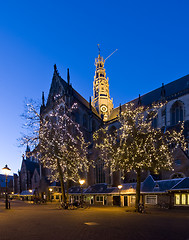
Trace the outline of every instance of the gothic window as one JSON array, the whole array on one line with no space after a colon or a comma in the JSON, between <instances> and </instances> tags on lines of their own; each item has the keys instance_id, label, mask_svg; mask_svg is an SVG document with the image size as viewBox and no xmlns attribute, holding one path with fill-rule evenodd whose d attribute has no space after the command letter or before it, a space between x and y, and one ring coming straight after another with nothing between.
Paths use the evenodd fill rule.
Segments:
<instances>
[{"instance_id":1,"label":"gothic window","mask_svg":"<svg viewBox=\"0 0 189 240\"><path fill-rule=\"evenodd\" d=\"M75 113L75 122L79 124L80 122L80 115L78 111L76 112Z\"/></svg>"},{"instance_id":2,"label":"gothic window","mask_svg":"<svg viewBox=\"0 0 189 240\"><path fill-rule=\"evenodd\" d=\"M184 104L180 101L176 101L172 106L170 111L171 117L171 125L175 125L176 124L180 121L183 121L184 119Z\"/></svg>"},{"instance_id":3,"label":"gothic window","mask_svg":"<svg viewBox=\"0 0 189 240\"><path fill-rule=\"evenodd\" d=\"M96 183L105 183L105 176L104 165L102 161L98 161L97 165L96 163L96 169L95 167L96 171Z\"/></svg>"},{"instance_id":4,"label":"gothic window","mask_svg":"<svg viewBox=\"0 0 189 240\"><path fill-rule=\"evenodd\" d=\"M111 126L109 130L110 134L115 135L116 129L116 127L115 126Z\"/></svg>"},{"instance_id":5,"label":"gothic window","mask_svg":"<svg viewBox=\"0 0 189 240\"><path fill-rule=\"evenodd\" d=\"M181 160L179 159L177 159L174 161L175 165L180 166L181 164Z\"/></svg>"},{"instance_id":6,"label":"gothic window","mask_svg":"<svg viewBox=\"0 0 189 240\"><path fill-rule=\"evenodd\" d=\"M93 119L92 124L92 131L95 132L96 130L96 123Z\"/></svg>"},{"instance_id":7,"label":"gothic window","mask_svg":"<svg viewBox=\"0 0 189 240\"><path fill-rule=\"evenodd\" d=\"M64 107L62 106L60 106L60 108L59 112L62 116L64 112Z\"/></svg>"},{"instance_id":8,"label":"gothic window","mask_svg":"<svg viewBox=\"0 0 189 240\"><path fill-rule=\"evenodd\" d=\"M157 117L156 117L152 119L152 126L153 128L157 128Z\"/></svg>"},{"instance_id":9,"label":"gothic window","mask_svg":"<svg viewBox=\"0 0 189 240\"><path fill-rule=\"evenodd\" d=\"M84 114L83 117L83 126L86 128L88 128L88 118L86 114Z\"/></svg>"},{"instance_id":10,"label":"gothic window","mask_svg":"<svg viewBox=\"0 0 189 240\"><path fill-rule=\"evenodd\" d=\"M184 174L179 172L180 173L175 173L171 175L171 179L180 178L184 178L186 176Z\"/></svg>"}]
</instances>

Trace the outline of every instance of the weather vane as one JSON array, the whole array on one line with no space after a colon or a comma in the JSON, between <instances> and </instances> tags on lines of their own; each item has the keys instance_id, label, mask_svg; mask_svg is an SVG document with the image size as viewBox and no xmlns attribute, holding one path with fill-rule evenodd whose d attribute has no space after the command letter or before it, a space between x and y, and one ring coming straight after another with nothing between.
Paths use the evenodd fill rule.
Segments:
<instances>
[{"instance_id":1,"label":"weather vane","mask_svg":"<svg viewBox=\"0 0 189 240\"><path fill-rule=\"evenodd\" d=\"M100 44L97 44L99 52L99 56L100 54Z\"/></svg>"}]
</instances>

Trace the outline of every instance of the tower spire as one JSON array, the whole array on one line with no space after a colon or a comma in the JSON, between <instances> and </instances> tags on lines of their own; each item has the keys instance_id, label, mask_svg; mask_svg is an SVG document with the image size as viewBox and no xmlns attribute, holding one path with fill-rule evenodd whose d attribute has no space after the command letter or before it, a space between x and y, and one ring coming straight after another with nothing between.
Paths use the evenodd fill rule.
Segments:
<instances>
[{"instance_id":1,"label":"tower spire","mask_svg":"<svg viewBox=\"0 0 189 240\"><path fill-rule=\"evenodd\" d=\"M100 47L98 43L99 54L97 58L95 60L95 64L96 68L95 73L93 85L93 89L92 106L96 109L100 116L103 116L103 120L106 121L108 120L108 116L109 116L113 108L113 101L114 100L110 99L109 86L109 80L106 76L105 68L104 67L105 61L101 55L100 54Z\"/></svg>"}]
</instances>

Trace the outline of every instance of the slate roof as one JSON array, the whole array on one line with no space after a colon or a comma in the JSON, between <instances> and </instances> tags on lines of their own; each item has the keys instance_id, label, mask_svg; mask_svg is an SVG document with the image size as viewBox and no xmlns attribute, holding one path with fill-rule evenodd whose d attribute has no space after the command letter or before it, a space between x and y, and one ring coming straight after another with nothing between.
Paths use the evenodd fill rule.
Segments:
<instances>
[{"instance_id":1,"label":"slate roof","mask_svg":"<svg viewBox=\"0 0 189 240\"><path fill-rule=\"evenodd\" d=\"M60 187L61 186L60 182L57 182L55 181L50 184L50 186L53 186L51 187L56 186Z\"/></svg>"},{"instance_id":2,"label":"slate roof","mask_svg":"<svg viewBox=\"0 0 189 240\"><path fill-rule=\"evenodd\" d=\"M32 189L32 192L28 191L30 190L25 190L20 193L21 196L25 196L32 195L30 196L34 195L35 189Z\"/></svg>"},{"instance_id":3,"label":"slate roof","mask_svg":"<svg viewBox=\"0 0 189 240\"><path fill-rule=\"evenodd\" d=\"M152 177L150 174L141 185L141 192L145 193L146 192L164 192L168 191L178 184L183 181L183 178L169 179L165 180L161 180L155 181ZM187 187L189 190L189 181Z\"/></svg>"},{"instance_id":4,"label":"slate roof","mask_svg":"<svg viewBox=\"0 0 189 240\"><path fill-rule=\"evenodd\" d=\"M189 177L187 177L183 179L174 186L170 189L172 190L184 190L188 189L189 191Z\"/></svg>"},{"instance_id":5,"label":"slate roof","mask_svg":"<svg viewBox=\"0 0 189 240\"><path fill-rule=\"evenodd\" d=\"M99 183L101 184L96 184L89 187L85 190L85 194L98 194L109 193L113 192L114 188L115 189L114 187L108 188L107 184L103 183Z\"/></svg>"},{"instance_id":6,"label":"slate roof","mask_svg":"<svg viewBox=\"0 0 189 240\"><path fill-rule=\"evenodd\" d=\"M90 109L90 105L88 101L84 98L74 89L73 89L71 85L68 85L68 84L59 74L56 68L55 67L54 73L48 98L46 106L48 107L50 105L51 101L51 97L58 93L59 89L59 85L61 85L63 89L63 93L61 94L65 94L68 90L69 87L69 91L71 91L74 98L75 98L88 109ZM91 109L94 114L99 118L101 118L96 109L92 106L91 105Z\"/></svg>"},{"instance_id":7,"label":"slate roof","mask_svg":"<svg viewBox=\"0 0 189 240\"><path fill-rule=\"evenodd\" d=\"M186 94L189 93L189 75L187 75L185 76L165 85L164 84L165 96L165 100L169 101L169 100L178 98L178 97ZM160 87L148 93L141 96L140 95L141 104L145 106L151 105L152 103L157 102L161 100L161 95L162 87ZM120 110L120 107L114 108L110 115L108 121L111 121L117 118L118 115ZM132 103L134 103L134 105L138 105L139 98L137 98L129 102ZM124 111L125 105L124 103L121 107L122 111L123 109Z\"/></svg>"}]
</instances>

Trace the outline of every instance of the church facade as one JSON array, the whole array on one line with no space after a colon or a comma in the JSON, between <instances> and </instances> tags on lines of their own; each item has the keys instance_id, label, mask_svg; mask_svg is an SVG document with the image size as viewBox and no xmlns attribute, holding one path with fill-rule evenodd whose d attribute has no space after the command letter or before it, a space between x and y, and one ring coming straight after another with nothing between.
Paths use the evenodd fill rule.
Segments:
<instances>
[{"instance_id":1,"label":"church facade","mask_svg":"<svg viewBox=\"0 0 189 240\"><path fill-rule=\"evenodd\" d=\"M121 105L118 107L114 108L113 103L113 99L111 99L109 89L109 80L106 76L106 72L104 67L105 61L99 52L98 56L95 60L95 72L93 84L93 96L88 101L77 92L72 86L70 82L69 68L67 71L67 80L65 81L58 72L56 65L54 65L54 72L47 100L45 103L44 92L42 95L42 103L40 111L40 114L44 115L48 115L52 108L54 103L54 98L57 94L63 98L66 105L70 107L73 103L77 103L77 108L72 115L72 119L80 125L80 128L84 135L86 142L92 142L93 133L102 126L108 126L110 131L113 131L119 128L118 116L125 108L125 104ZM185 121L185 137L187 142L189 138L189 75L186 76L160 87L131 101L136 107L140 104L148 106L155 102L166 101L166 105L161 109L159 111L157 116L153 122L153 126L159 128L164 129L175 128L180 121ZM125 179L121 180L120 172L115 172L111 174L109 169L104 169L103 159L101 160L98 155L98 152L91 147L88 155L89 161L91 160L95 161L95 168L91 167L85 177L86 179L86 187L96 184L106 183L109 186L117 187L121 183L129 183L136 182L136 174L133 172L126 174ZM175 151L173 164L174 172L163 171L157 176L153 176L154 178L163 179L171 179L189 177L189 151L184 152L180 149ZM27 176L24 177L21 184L23 190L27 189L29 185L31 187L40 183L42 174L38 163L33 171L32 171L30 180L27 180ZM30 159L23 160L23 164L21 169L20 176L27 172L27 165ZM142 177L142 182L151 173L145 172Z\"/></svg>"},{"instance_id":2,"label":"church facade","mask_svg":"<svg viewBox=\"0 0 189 240\"><path fill-rule=\"evenodd\" d=\"M98 56L95 60L95 72L93 84L93 96L88 101L81 96L71 85L70 81L69 68L67 75L67 82L59 75L56 65L54 67L54 72L48 98L46 104L45 104L43 95L43 102L41 108L41 114L48 113L52 107L53 101L53 96L60 94L68 106L76 102L79 108L73 113L73 118L79 125L84 134L86 141L92 141L93 133L103 125L107 125L109 127L110 131L119 128L118 116L125 108L125 104L122 105L116 108L113 107L113 99L111 99L109 89L109 80L106 76L106 72L104 67L105 61L99 52ZM153 126L158 128L165 129L176 127L180 120L185 122L185 131L184 133L187 141L189 137L189 75L187 75L166 85L162 84L162 86L131 101L136 107L140 104L148 106L155 102L166 101L166 105L161 109L159 111L157 116L153 122ZM96 164L95 168L91 168L88 174L87 181L88 186L98 183L106 183L110 185L116 186L121 183L120 174L117 172L111 175L109 169L104 169L103 162L98 157L98 153L92 149L89 150L89 160L95 160ZM176 151L175 150L173 168L174 166L174 171L170 172L166 172L162 171L158 178L161 179L168 179L180 177L189 177L189 165L188 150L186 153L180 149ZM135 182L136 178L135 173L128 173L125 177L124 182ZM143 177L144 180L149 173L145 173Z\"/></svg>"}]
</instances>

